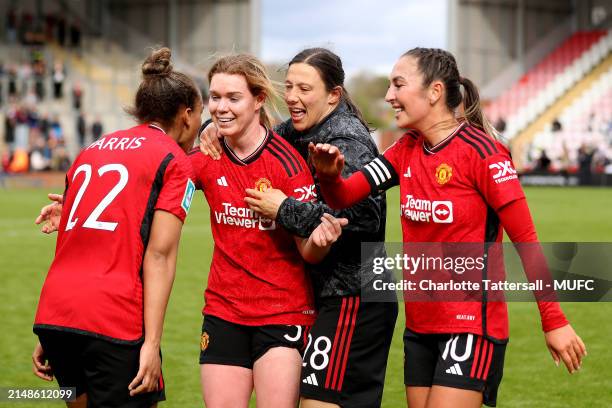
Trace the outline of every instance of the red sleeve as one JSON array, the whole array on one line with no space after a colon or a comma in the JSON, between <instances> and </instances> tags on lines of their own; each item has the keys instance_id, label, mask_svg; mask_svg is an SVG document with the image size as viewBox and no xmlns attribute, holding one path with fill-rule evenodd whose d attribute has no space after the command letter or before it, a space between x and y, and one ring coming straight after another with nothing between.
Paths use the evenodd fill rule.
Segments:
<instances>
[{"instance_id":1,"label":"red sleeve","mask_svg":"<svg viewBox=\"0 0 612 408\"><path fill-rule=\"evenodd\" d=\"M321 190L326 202L331 208L338 209L348 208L363 200L371 194L376 196L380 191L384 191L399 184L399 172L403 171L402 166L403 160L419 139L418 133L414 131L408 131L382 154L346 179L340 176L332 179L319 175Z\"/></svg>"},{"instance_id":2,"label":"red sleeve","mask_svg":"<svg viewBox=\"0 0 612 408\"><path fill-rule=\"evenodd\" d=\"M552 278L549 271L546 259L538 242L537 236L527 203L524 197L508 204L499 209L498 214L503 227L514 244L521 259L527 277L530 282L540 280L551 282ZM565 326L569 323L560 307L559 303L555 301L546 301L538 300L537 302L541 318L542 328L546 332ZM543 297L548 298L555 293L543 294Z\"/></svg>"},{"instance_id":3,"label":"red sleeve","mask_svg":"<svg viewBox=\"0 0 612 408\"><path fill-rule=\"evenodd\" d=\"M169 163L164 174L162 187L155 206L155 210L163 210L171 213L178 217L183 223L190 207L196 187L193 181L193 171L189 159L183 154L172 159Z\"/></svg>"},{"instance_id":4,"label":"red sleeve","mask_svg":"<svg viewBox=\"0 0 612 408\"><path fill-rule=\"evenodd\" d=\"M476 185L488 204L496 211L505 205L511 202L525 197L518 176L506 147L499 143L496 143L496 152L483 159L477 158L471 161L474 165L474 176Z\"/></svg>"},{"instance_id":5,"label":"red sleeve","mask_svg":"<svg viewBox=\"0 0 612 408\"><path fill-rule=\"evenodd\" d=\"M319 176L321 191L327 204L334 209L342 209L351 207L366 198L371 192L371 188L370 184L362 171L357 171L348 178L344 179L339 175L334 179L323 178Z\"/></svg>"}]
</instances>

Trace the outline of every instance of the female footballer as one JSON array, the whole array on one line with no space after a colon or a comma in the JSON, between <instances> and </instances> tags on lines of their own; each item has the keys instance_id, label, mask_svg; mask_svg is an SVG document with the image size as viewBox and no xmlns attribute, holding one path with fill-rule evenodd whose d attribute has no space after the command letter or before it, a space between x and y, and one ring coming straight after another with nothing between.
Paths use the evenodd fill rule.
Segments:
<instances>
[{"instance_id":1,"label":"female footballer","mask_svg":"<svg viewBox=\"0 0 612 408\"><path fill-rule=\"evenodd\" d=\"M293 236L274 221L249 208L244 199L246 188L260 191L275 188L303 203L315 199L312 176L305 162L291 145L271 130L272 119L266 105L271 103L275 91L262 63L252 56L236 55L218 59L209 72L209 107L211 118L220 133L224 154L220 160L214 160L195 149L190 155L195 173L196 187L203 189L211 211L211 223L215 246L206 290L200 361L203 397L207 407L247 407L253 388L256 394L258 407L295 407L298 401L302 350L315 317L312 289L302 258L311 265L320 262L327 254L347 221L325 214L320 217L320 222L307 239Z\"/></svg>"},{"instance_id":2,"label":"female footballer","mask_svg":"<svg viewBox=\"0 0 612 408\"><path fill-rule=\"evenodd\" d=\"M387 360L397 313L395 298L385 301L362 301L362 288L367 287L373 276L371 262L361 260L361 242L375 242L371 256L384 256L386 209L384 194L374 198L369 198L347 209L339 211L332 210L323 202L301 202L275 189L262 192L250 188L246 200L252 209L267 216L296 234L304 235L313 230L322 214L328 213L349 219L349 224L324 261L309 268L314 285L318 316L310 332L303 362L300 393L302 398L301 407L360 406L375 407L381 404ZM322 48L311 48L298 53L289 63L285 81L284 99L292 116L274 130L298 150L303 159L308 156L308 143L334 143L342 149L347 163L342 175L348 176L376 157L378 152L359 110L352 102L344 86L344 72L340 58L329 50ZM209 126L201 135L201 148L204 153L216 158L221 157L222 150L219 146L213 127Z\"/></svg>"},{"instance_id":3,"label":"female footballer","mask_svg":"<svg viewBox=\"0 0 612 408\"><path fill-rule=\"evenodd\" d=\"M514 243L537 242L537 237L525 198L507 148L492 137L495 133L481 111L477 89L469 79L460 76L455 59L450 53L439 49L415 48L405 53L396 63L390 75L390 85L385 98L394 110L397 126L409 131L384 153L347 179L341 177L344 160L341 150L331 144L309 145L325 199L333 208L344 208L396 185L400 184L403 239L406 243L433 242L500 243L504 229ZM408 405L413 407L477 407L483 403L494 407L503 368L504 355L508 336L507 308L505 302L489 301L484 297L478 302L406 302L406 328L404 336L405 362L404 376ZM579 369L586 350L556 302L538 301L546 344L555 362L563 361L571 374ZM519 250L528 278L532 272L526 259L535 253L525 255ZM464 112L461 117L457 112L462 104Z\"/></svg>"},{"instance_id":4,"label":"female footballer","mask_svg":"<svg viewBox=\"0 0 612 408\"><path fill-rule=\"evenodd\" d=\"M71 407L150 407L165 399L161 368L160 345L165 312L174 278L180 233L191 202L194 187L190 162L185 152L192 146L201 122L203 104L199 90L189 77L172 69L169 49L163 48L152 53L142 64L142 81L137 92L132 113L140 125L106 135L82 151L67 173L63 205L54 205L37 219L37 224L53 215L54 227L59 230L55 255L42 289L33 328L40 340L33 353L34 374L49 381L55 376L61 387L75 387L77 400L66 404ZM50 226L46 225L44 231L51 232ZM61 219L56 216L61 207Z\"/></svg>"}]
</instances>

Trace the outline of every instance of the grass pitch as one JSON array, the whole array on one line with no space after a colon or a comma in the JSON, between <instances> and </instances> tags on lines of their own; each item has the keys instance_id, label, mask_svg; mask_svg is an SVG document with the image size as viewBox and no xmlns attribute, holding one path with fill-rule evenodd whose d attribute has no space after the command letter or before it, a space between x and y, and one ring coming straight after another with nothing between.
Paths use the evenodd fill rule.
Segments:
<instances>
[{"instance_id":1,"label":"grass pitch","mask_svg":"<svg viewBox=\"0 0 612 408\"><path fill-rule=\"evenodd\" d=\"M509 305L511 334L506 356L505 370L498 400L498 407L608 407L612 405L612 352L610 346L612 303L575 303L562 305L573 326L586 343L589 353L580 372L571 376L561 367L555 367L544 344L536 306L532 303L513 303ZM0 199L0 257L2 268L2 283L0 287L0 315L2 332L0 336L0 387L48 387L52 385L34 377L31 371L31 353L36 340L31 328L40 289L53 255L55 238L42 235L33 221L41 206L46 204L46 190L3 190ZM198 358L203 294L213 246L210 230L208 210L202 195L197 195L183 231L176 279L168 310L163 340L164 374L167 386L167 407L201 407ZM541 241L591 241L612 242L612 189L560 188L528 188L526 192ZM390 355L383 403L384 407L405 407L403 379L403 355L402 336L404 321L401 307ZM398 188L388 194L389 207L387 241L401 241L398 204ZM18 403L17 407L63 406L58 403Z\"/></svg>"}]
</instances>

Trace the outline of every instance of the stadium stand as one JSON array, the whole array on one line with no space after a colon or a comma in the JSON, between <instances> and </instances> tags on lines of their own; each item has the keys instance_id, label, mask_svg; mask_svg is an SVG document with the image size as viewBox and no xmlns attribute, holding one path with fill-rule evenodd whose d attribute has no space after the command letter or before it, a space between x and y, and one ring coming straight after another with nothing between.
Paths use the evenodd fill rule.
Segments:
<instances>
[{"instance_id":1,"label":"stadium stand","mask_svg":"<svg viewBox=\"0 0 612 408\"><path fill-rule=\"evenodd\" d=\"M601 30L586 32L577 32L572 35L538 64L530 70L516 83L489 105L486 110L488 117L495 123L502 119L506 122L505 137L510 140L518 134L541 113L608 55L612 49L612 32Z\"/></svg>"}]
</instances>

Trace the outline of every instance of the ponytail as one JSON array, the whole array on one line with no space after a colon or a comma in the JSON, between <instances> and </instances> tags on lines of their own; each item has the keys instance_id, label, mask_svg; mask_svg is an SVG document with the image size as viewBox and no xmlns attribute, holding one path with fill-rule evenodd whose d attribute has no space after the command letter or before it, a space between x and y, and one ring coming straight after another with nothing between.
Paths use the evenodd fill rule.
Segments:
<instances>
[{"instance_id":1,"label":"ponytail","mask_svg":"<svg viewBox=\"0 0 612 408\"><path fill-rule=\"evenodd\" d=\"M493 127L484 114L481 106L479 93L477 88L473 82L467 78L463 77L459 77L459 82L464 88L463 100L464 112L464 118L467 123L479 129L488 135L496 139L498 135L497 130Z\"/></svg>"}]
</instances>

